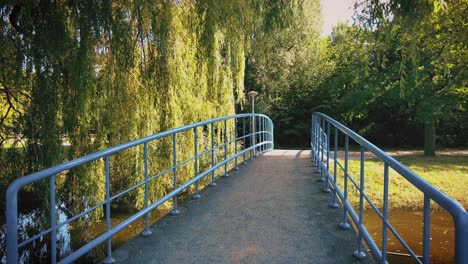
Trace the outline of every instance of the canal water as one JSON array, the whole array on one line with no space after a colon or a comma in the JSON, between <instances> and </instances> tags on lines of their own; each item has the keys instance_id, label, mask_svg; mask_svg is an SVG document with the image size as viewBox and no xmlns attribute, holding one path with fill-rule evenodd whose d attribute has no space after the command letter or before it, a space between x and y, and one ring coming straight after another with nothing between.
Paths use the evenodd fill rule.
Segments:
<instances>
[{"instance_id":1,"label":"canal water","mask_svg":"<svg viewBox=\"0 0 468 264\"><path fill-rule=\"evenodd\" d=\"M431 263L447 264L454 263L454 224L451 216L445 211L437 210L431 212L430 245L430 249ZM404 240L418 256L422 256L423 246L422 242L423 234L423 211L401 210L394 210L389 210L389 219L390 223L396 230ZM406 250L398 241L388 228L388 257L389 263L395 263L399 264L414 263ZM369 232L373 237L379 247L381 248L382 242L382 221L378 215L372 210L366 210L364 217L364 222Z\"/></svg>"}]
</instances>

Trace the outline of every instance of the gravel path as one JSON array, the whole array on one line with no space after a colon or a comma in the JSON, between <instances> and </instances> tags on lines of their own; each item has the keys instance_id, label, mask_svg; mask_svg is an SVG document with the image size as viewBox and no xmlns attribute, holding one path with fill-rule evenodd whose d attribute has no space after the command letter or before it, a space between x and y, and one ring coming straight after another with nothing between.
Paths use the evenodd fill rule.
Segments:
<instances>
[{"instance_id":1,"label":"gravel path","mask_svg":"<svg viewBox=\"0 0 468 264\"><path fill-rule=\"evenodd\" d=\"M240 166L240 170L230 172L231 177L224 177L217 180L217 187L207 188L201 192L201 199L186 201L180 205L181 214L175 216L167 215L151 227L153 234L148 237L139 236L117 250L113 255L117 263L328 263L371 263L369 259L358 261L351 256L356 247L355 231L341 231L338 226L342 213L342 209L332 209L328 207L330 196L321 191L322 183L318 182L319 175L313 173L308 151L288 150L275 150L264 154L245 165Z\"/></svg>"}]
</instances>

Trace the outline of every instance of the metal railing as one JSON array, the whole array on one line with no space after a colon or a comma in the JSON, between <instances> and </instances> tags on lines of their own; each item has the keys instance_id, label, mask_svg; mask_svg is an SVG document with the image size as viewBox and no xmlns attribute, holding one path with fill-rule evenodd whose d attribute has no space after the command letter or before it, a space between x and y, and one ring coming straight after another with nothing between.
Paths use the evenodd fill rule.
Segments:
<instances>
[{"instance_id":1,"label":"metal railing","mask_svg":"<svg viewBox=\"0 0 468 264\"><path fill-rule=\"evenodd\" d=\"M312 118L311 145L311 157L321 175L321 179L324 183L323 192L331 192L332 196L330 206L334 208L341 207L337 202L337 196L343 205L343 221L338 225L344 229L350 229L348 214L357 230L358 242L357 249L353 255L358 258L362 258L366 256L362 242L365 241L370 251L379 263L387 263L388 231L390 231L398 241L406 250L416 263L430 263L430 224L431 200L449 213L453 219L455 227L455 263L460 264L468 263L468 213L460 204L427 182L412 171L380 149L353 131L323 113L313 113ZM392 169L424 194L423 211L423 234L422 241L423 245L422 262L413 250L396 230L389 221L389 169ZM365 151L369 151L384 163L383 178L383 205L382 212L365 193L366 178L364 169ZM368 203L382 221L382 243L380 248L364 224L364 217L363 213L365 208L364 201ZM348 167L350 138L360 146L360 176L359 184L349 173ZM355 186L359 194L359 212L356 213L348 198L348 186L349 182ZM338 151L338 140L340 136L344 136L344 165L340 162L337 155ZM337 182L338 166L344 174L343 191ZM330 158L330 146L333 146L333 158ZM330 161L333 161L333 176L330 170Z\"/></svg>"},{"instance_id":2,"label":"metal railing","mask_svg":"<svg viewBox=\"0 0 468 264\"><path fill-rule=\"evenodd\" d=\"M18 263L20 259L18 252L20 248L47 235L51 236L50 255L51 263L71 263L102 243L107 242L107 253L103 263L113 263L111 241L113 236L140 218L145 217L145 229L142 234L146 236L151 234L149 227L149 213L168 200L173 199L173 205L172 214L178 214L177 201L177 195L192 185L196 185L194 198L200 198L198 184L201 179L207 176L211 176L211 186L215 186L215 170L224 167L224 175L228 176L227 170L229 162L233 162L236 169L241 156L245 162L247 153L252 157L252 152L261 153L273 149L273 125L270 118L261 114L241 114L217 118L181 127L115 146L20 178L11 183L7 191L6 198L7 240L7 263ZM69 170L97 160L104 160L105 168L105 194L104 201L86 210L63 221L58 221L56 210L56 175ZM18 241L18 192L26 185L37 182L44 179L49 179L49 213L50 227L22 241ZM104 205L105 209L106 231L83 246L62 259L57 259L57 230ZM144 180L125 190L111 197L110 188L110 157L127 149L132 148L143 145L144 173ZM111 202L120 197L141 186L144 186L145 202L144 208L113 227L111 225ZM148 143L167 137L172 137L172 158L173 166L153 176L148 175ZM158 200L150 204L148 199L149 183L164 174L173 173L173 190ZM193 130L194 146L187 146L188 150L194 148L194 156L186 160L177 162L177 135L182 132ZM189 180L177 186L177 168L194 160L195 168L195 175ZM197 132L200 127L211 130L211 148L199 153ZM211 166L202 172L198 172L198 159L203 155L211 155ZM223 140L220 145L215 145L215 124L222 130ZM224 149L224 158L215 164L215 151ZM233 139L228 139L228 121L234 122ZM228 155L228 147L234 143L234 155ZM243 147L238 147L238 143L242 143ZM253 146L251 142L257 142Z\"/></svg>"}]
</instances>

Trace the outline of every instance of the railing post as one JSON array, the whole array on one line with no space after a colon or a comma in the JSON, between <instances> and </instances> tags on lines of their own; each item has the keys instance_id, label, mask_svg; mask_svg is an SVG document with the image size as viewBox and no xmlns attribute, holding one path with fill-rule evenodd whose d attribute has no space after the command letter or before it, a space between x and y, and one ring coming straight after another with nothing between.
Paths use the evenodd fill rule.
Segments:
<instances>
[{"instance_id":1,"label":"railing post","mask_svg":"<svg viewBox=\"0 0 468 264\"><path fill-rule=\"evenodd\" d=\"M264 120L263 117L260 117L259 120L259 125L258 123L259 129L259 143L263 143L264 137L263 131L264 129L263 124ZM260 145L259 148L259 154L263 154L263 145Z\"/></svg>"},{"instance_id":2,"label":"railing post","mask_svg":"<svg viewBox=\"0 0 468 264\"><path fill-rule=\"evenodd\" d=\"M321 155L320 162L320 177L321 175L320 181L325 181L324 174L325 173L323 171L325 166L324 161L324 146L325 142L324 138L326 137L325 132L325 119L323 118L321 118L320 135L320 157Z\"/></svg>"},{"instance_id":3,"label":"railing post","mask_svg":"<svg viewBox=\"0 0 468 264\"><path fill-rule=\"evenodd\" d=\"M110 165L109 156L105 156L105 177L106 203L105 207L106 213L106 232L110 232L111 228L110 206ZM103 263L108 264L115 262L115 260L112 256L111 238L107 239L107 255L103 262Z\"/></svg>"},{"instance_id":4,"label":"railing post","mask_svg":"<svg viewBox=\"0 0 468 264\"><path fill-rule=\"evenodd\" d=\"M360 191L359 212L359 226L363 226L363 222L364 200L364 182L365 178L364 173L364 169L365 161L364 163L365 155L364 153L365 151L364 147L361 146L360 153L360 186ZM361 259L365 258L366 254L363 249L362 238L362 236L361 231L358 231L358 247L356 251L353 254L356 258Z\"/></svg>"},{"instance_id":5,"label":"railing post","mask_svg":"<svg viewBox=\"0 0 468 264\"><path fill-rule=\"evenodd\" d=\"M228 160L227 159L228 149L228 145L227 128L227 120L224 120L224 161ZM224 176L227 177L230 175L227 172L227 168L228 164L227 161L224 165Z\"/></svg>"},{"instance_id":6,"label":"railing post","mask_svg":"<svg viewBox=\"0 0 468 264\"><path fill-rule=\"evenodd\" d=\"M148 144L146 141L144 144L144 168L145 188L145 208L148 208L149 202L149 194L148 169ZM148 236L152 234L152 232L149 227L150 223L149 217L149 213L148 212L145 216L145 229L142 233L143 236Z\"/></svg>"},{"instance_id":7,"label":"railing post","mask_svg":"<svg viewBox=\"0 0 468 264\"><path fill-rule=\"evenodd\" d=\"M173 190L176 190L177 188L177 147L176 134L173 134L173 138L172 136L173 142ZM178 211L177 200L177 196L176 194L173 198L173 209L171 212L172 215L176 215L180 213L179 209Z\"/></svg>"},{"instance_id":8,"label":"railing post","mask_svg":"<svg viewBox=\"0 0 468 264\"><path fill-rule=\"evenodd\" d=\"M383 226L382 237L382 256L381 263L386 263L387 259L388 237L388 233L387 229L388 225L388 202L389 180L389 165L385 162L384 169L384 188L383 215L383 223L382 228Z\"/></svg>"},{"instance_id":9,"label":"railing post","mask_svg":"<svg viewBox=\"0 0 468 264\"><path fill-rule=\"evenodd\" d=\"M237 117L235 117L234 120L234 141L235 159L235 165L234 170L238 170L239 169L238 164L238 155L237 157L238 149L238 141L237 124Z\"/></svg>"},{"instance_id":10,"label":"railing post","mask_svg":"<svg viewBox=\"0 0 468 264\"><path fill-rule=\"evenodd\" d=\"M214 123L211 123L211 168L215 167L214 166L215 161L214 136ZM215 172L216 171L212 170L211 175L211 183L208 185L212 187L216 186L215 179Z\"/></svg>"},{"instance_id":11,"label":"railing post","mask_svg":"<svg viewBox=\"0 0 468 264\"><path fill-rule=\"evenodd\" d=\"M347 196L348 190L347 186L348 178L348 168L349 148L349 137L346 133L345 135L345 139L344 146L345 150L344 165L344 199L343 203L347 202ZM348 219L346 206L343 206L343 220L339 225L340 228L345 230L350 229L350 224L348 223Z\"/></svg>"},{"instance_id":12,"label":"railing post","mask_svg":"<svg viewBox=\"0 0 468 264\"><path fill-rule=\"evenodd\" d=\"M50 204L50 212L51 234L51 263L56 263L57 261L57 257L56 250L57 252L56 229L56 209L55 188L55 175L53 175L49 177Z\"/></svg>"},{"instance_id":13,"label":"railing post","mask_svg":"<svg viewBox=\"0 0 468 264\"><path fill-rule=\"evenodd\" d=\"M316 162L315 160L316 166L316 170L313 172L320 173L321 171L321 159L320 161L321 138L322 136L320 128L321 122L321 117L317 116L316 121L315 119L316 127L316 137L315 142L316 140L315 148ZM322 179L322 174L321 177L319 180L321 181Z\"/></svg>"},{"instance_id":14,"label":"railing post","mask_svg":"<svg viewBox=\"0 0 468 264\"><path fill-rule=\"evenodd\" d=\"M323 192L328 193L332 192L331 191L329 187L330 181L329 173L330 171L330 163L329 165L330 157L330 122L326 122L327 126L326 139L326 148L327 156L326 169L324 187Z\"/></svg>"},{"instance_id":15,"label":"railing post","mask_svg":"<svg viewBox=\"0 0 468 264\"><path fill-rule=\"evenodd\" d=\"M333 186L332 191L333 189L332 196L332 200L330 206L332 208L337 208L340 206L339 205L336 200L336 196L337 176L337 161L338 155L337 157L338 141L338 130L335 126L334 133L334 171Z\"/></svg>"},{"instance_id":16,"label":"railing post","mask_svg":"<svg viewBox=\"0 0 468 264\"><path fill-rule=\"evenodd\" d=\"M423 227L423 263L425 264L429 264L430 262L430 209L430 199L425 193L424 198L424 214L423 212L424 217L423 222L424 222Z\"/></svg>"},{"instance_id":17,"label":"railing post","mask_svg":"<svg viewBox=\"0 0 468 264\"><path fill-rule=\"evenodd\" d=\"M246 135L246 117L243 117L243 147L245 151L246 145L247 147L246 141L247 143L246 138L247 138ZM247 164L246 159L246 154L244 151L243 155L243 164L245 165Z\"/></svg>"},{"instance_id":18,"label":"railing post","mask_svg":"<svg viewBox=\"0 0 468 264\"><path fill-rule=\"evenodd\" d=\"M198 142L197 127L196 127L193 129L194 133L194 177L197 177L198 175ZM196 181L195 184L195 193L193 196L194 199L198 199L201 197L199 193L199 181Z\"/></svg>"},{"instance_id":19,"label":"railing post","mask_svg":"<svg viewBox=\"0 0 468 264\"><path fill-rule=\"evenodd\" d=\"M311 162L314 162L315 160L313 153L314 153L313 151L314 145L313 147L314 139L314 120L315 116L313 114L311 117L311 129L310 140L311 144L310 149L310 154Z\"/></svg>"},{"instance_id":20,"label":"railing post","mask_svg":"<svg viewBox=\"0 0 468 264\"><path fill-rule=\"evenodd\" d=\"M7 191L6 196L6 210L7 232L7 263L19 263L18 250L18 190L11 185L10 185Z\"/></svg>"},{"instance_id":21,"label":"railing post","mask_svg":"<svg viewBox=\"0 0 468 264\"><path fill-rule=\"evenodd\" d=\"M251 123L250 134L251 139L250 142L250 147L254 146L255 144L255 125L254 127L255 119L253 115L252 115L250 119ZM253 157L252 153L255 154L255 150L254 148L250 150L250 159L251 161Z\"/></svg>"}]
</instances>

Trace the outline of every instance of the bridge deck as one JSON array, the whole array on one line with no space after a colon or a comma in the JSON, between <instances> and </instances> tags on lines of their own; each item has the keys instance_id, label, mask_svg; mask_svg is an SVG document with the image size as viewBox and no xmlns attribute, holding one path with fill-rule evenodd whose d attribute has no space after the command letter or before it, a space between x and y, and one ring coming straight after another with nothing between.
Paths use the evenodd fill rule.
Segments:
<instances>
[{"instance_id":1,"label":"bridge deck","mask_svg":"<svg viewBox=\"0 0 468 264\"><path fill-rule=\"evenodd\" d=\"M331 196L320 191L323 183L318 182L320 175L313 172L309 157L309 151L284 150L275 150L264 154L248 164L240 166L240 170L231 172L231 177L224 177L218 180L216 188L207 188L201 192L201 200L190 200L180 205L181 214L175 216L167 215L152 227L153 234L148 237L139 236L117 250L113 255L117 263L353 263L357 262L351 255L356 248L356 240L354 230L345 231L338 229L338 223L343 211L327 207ZM371 262L367 259L360 263Z\"/></svg>"}]
</instances>

